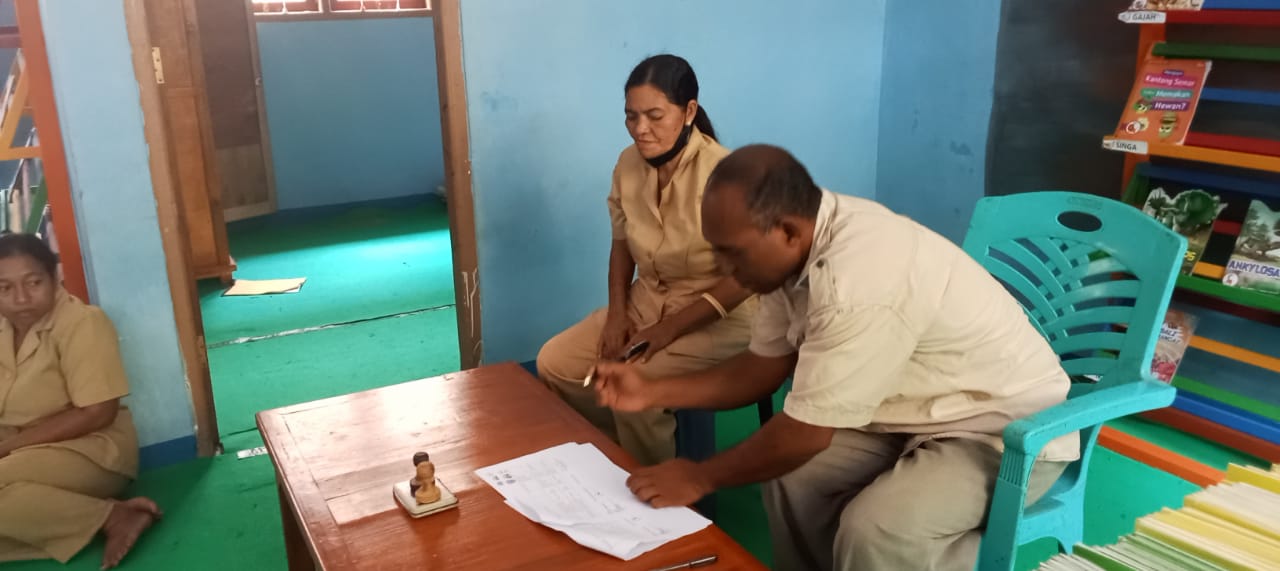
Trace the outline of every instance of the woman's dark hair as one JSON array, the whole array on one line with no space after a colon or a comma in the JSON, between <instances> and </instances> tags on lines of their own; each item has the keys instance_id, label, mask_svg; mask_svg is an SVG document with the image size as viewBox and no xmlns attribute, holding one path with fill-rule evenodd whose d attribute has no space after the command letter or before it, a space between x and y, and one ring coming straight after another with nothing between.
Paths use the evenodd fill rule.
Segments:
<instances>
[{"instance_id":1,"label":"woman's dark hair","mask_svg":"<svg viewBox=\"0 0 1280 571\"><path fill-rule=\"evenodd\" d=\"M669 54L662 54L647 58L638 64L631 73L625 85L625 90L644 85L651 85L663 93L671 103L683 107L687 105L689 101L697 99L699 94L699 87L696 75L688 62L681 57ZM693 124L703 133L717 141L715 131L704 106L699 103Z\"/></svg>"},{"instance_id":2,"label":"woman's dark hair","mask_svg":"<svg viewBox=\"0 0 1280 571\"><path fill-rule=\"evenodd\" d=\"M38 237L32 234L14 233L8 233L0 237L0 259L8 258L20 255L25 255L37 261L48 273L50 277L56 279L57 274L58 258L46 244Z\"/></svg>"}]
</instances>

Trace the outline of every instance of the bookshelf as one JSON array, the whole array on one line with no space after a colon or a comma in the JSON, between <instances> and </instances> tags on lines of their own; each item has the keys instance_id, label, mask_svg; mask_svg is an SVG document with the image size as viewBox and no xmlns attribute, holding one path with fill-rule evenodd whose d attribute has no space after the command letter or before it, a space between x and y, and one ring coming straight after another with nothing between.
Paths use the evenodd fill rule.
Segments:
<instances>
[{"instance_id":1,"label":"bookshelf","mask_svg":"<svg viewBox=\"0 0 1280 571\"><path fill-rule=\"evenodd\" d=\"M1142 207L1151 178L1222 189L1241 195L1280 199L1280 140L1213 133L1198 129L1194 119L1183 144L1150 143L1135 147L1116 144L1113 137L1104 138L1103 147L1126 151L1124 201ZM1232 372L1215 371L1216 378L1193 378L1181 374L1172 380L1180 395L1172 407L1142 416L1271 462L1280 462L1280 403L1268 402L1230 391L1222 376ZM1147 54L1173 59L1182 58L1229 60L1272 73L1280 69L1280 41L1265 44L1181 41L1168 34L1168 26L1275 28L1280 39L1280 0L1205 0L1202 11L1177 11L1121 19L1139 27L1138 70ZM1192 274L1178 277L1176 298L1182 303L1263 323L1280 325L1280 295L1228 286L1221 283L1223 267L1201 260ZM1280 376L1280 327L1275 332L1278 342L1242 347L1197 333L1190 346L1203 353L1244 365L1264 376ZM1100 440L1104 445L1202 485L1212 480L1203 469L1177 460L1174 453L1137 445L1114 434ZM1267 81L1247 86L1215 85L1212 71L1199 99L1220 104L1280 107L1280 91L1267 89ZM1215 223L1214 234L1239 234L1239 222Z\"/></svg>"}]
</instances>

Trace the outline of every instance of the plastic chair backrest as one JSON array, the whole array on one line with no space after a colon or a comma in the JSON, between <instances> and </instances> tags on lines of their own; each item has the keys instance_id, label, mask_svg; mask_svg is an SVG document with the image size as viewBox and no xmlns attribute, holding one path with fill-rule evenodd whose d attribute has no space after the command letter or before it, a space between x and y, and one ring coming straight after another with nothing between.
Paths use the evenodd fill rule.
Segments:
<instances>
[{"instance_id":1,"label":"plastic chair backrest","mask_svg":"<svg viewBox=\"0 0 1280 571\"><path fill-rule=\"evenodd\" d=\"M1072 395L1147 376L1159 330L1176 278L1176 271L1170 272L1170 261L1181 262L1186 240L1139 210L1117 201L1071 192L1046 191L983 199L978 203L963 248L1009 289L1023 306L1031 320L1061 358L1065 370L1076 380L1090 379L1098 382L1076 383Z\"/></svg>"}]
</instances>

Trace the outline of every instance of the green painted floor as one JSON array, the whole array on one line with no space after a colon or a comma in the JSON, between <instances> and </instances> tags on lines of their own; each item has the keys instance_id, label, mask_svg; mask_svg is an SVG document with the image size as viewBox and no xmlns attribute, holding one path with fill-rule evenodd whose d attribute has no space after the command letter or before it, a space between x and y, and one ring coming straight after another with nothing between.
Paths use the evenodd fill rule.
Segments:
<instances>
[{"instance_id":1,"label":"green painted floor","mask_svg":"<svg viewBox=\"0 0 1280 571\"><path fill-rule=\"evenodd\" d=\"M301 293L261 298L223 298L217 283L200 284L220 428L226 454L143 472L131 492L152 497L164 508L167 517L146 534L121 567L130 570L285 569L285 557L271 460L264 455L239 460L234 453L262 445L252 417L259 410L435 375L459 368L447 228L443 206L429 201L369 204L347 210L284 214L230 225L232 247L244 278L309 277ZM1095 454L1089 476L1086 541L1103 544L1132 529L1134 518L1176 504L1196 486L1100 448ZM719 491L717 523L764 562L771 554L758 485ZM1261 464L1254 459L1144 421L1124 420L1114 426L1214 466L1225 467L1228 462ZM752 407L717 415L717 444L725 448L749 435L759 425ZM50 562L25 562L1 565L5 571L97 570L102 547L100 539L65 566ZM1053 553L1046 542L1028 546L1019 553L1018 569L1031 569ZM263 336L267 339L236 343L231 340ZM324 328L283 335L279 333L318 327Z\"/></svg>"},{"instance_id":2,"label":"green painted floor","mask_svg":"<svg viewBox=\"0 0 1280 571\"><path fill-rule=\"evenodd\" d=\"M446 212L437 199L426 198L366 203L347 209L328 208L288 212L232 223L228 230L230 249L238 264L237 279L308 278L300 292L283 296L221 297L224 288L215 279L200 283L201 302L207 344L212 347L233 339L391 315L454 304L450 243Z\"/></svg>"}]
</instances>

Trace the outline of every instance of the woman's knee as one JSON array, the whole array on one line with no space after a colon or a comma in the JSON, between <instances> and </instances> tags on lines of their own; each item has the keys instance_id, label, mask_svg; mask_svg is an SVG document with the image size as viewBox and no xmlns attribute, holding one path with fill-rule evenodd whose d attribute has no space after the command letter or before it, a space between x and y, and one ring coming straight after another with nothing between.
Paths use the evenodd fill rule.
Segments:
<instances>
[{"instance_id":1,"label":"woman's knee","mask_svg":"<svg viewBox=\"0 0 1280 571\"><path fill-rule=\"evenodd\" d=\"M561 335L557 335L542 345L536 358L536 367L539 377L548 383L567 378L571 373L570 369L574 368L566 357L566 348L565 343Z\"/></svg>"}]
</instances>

